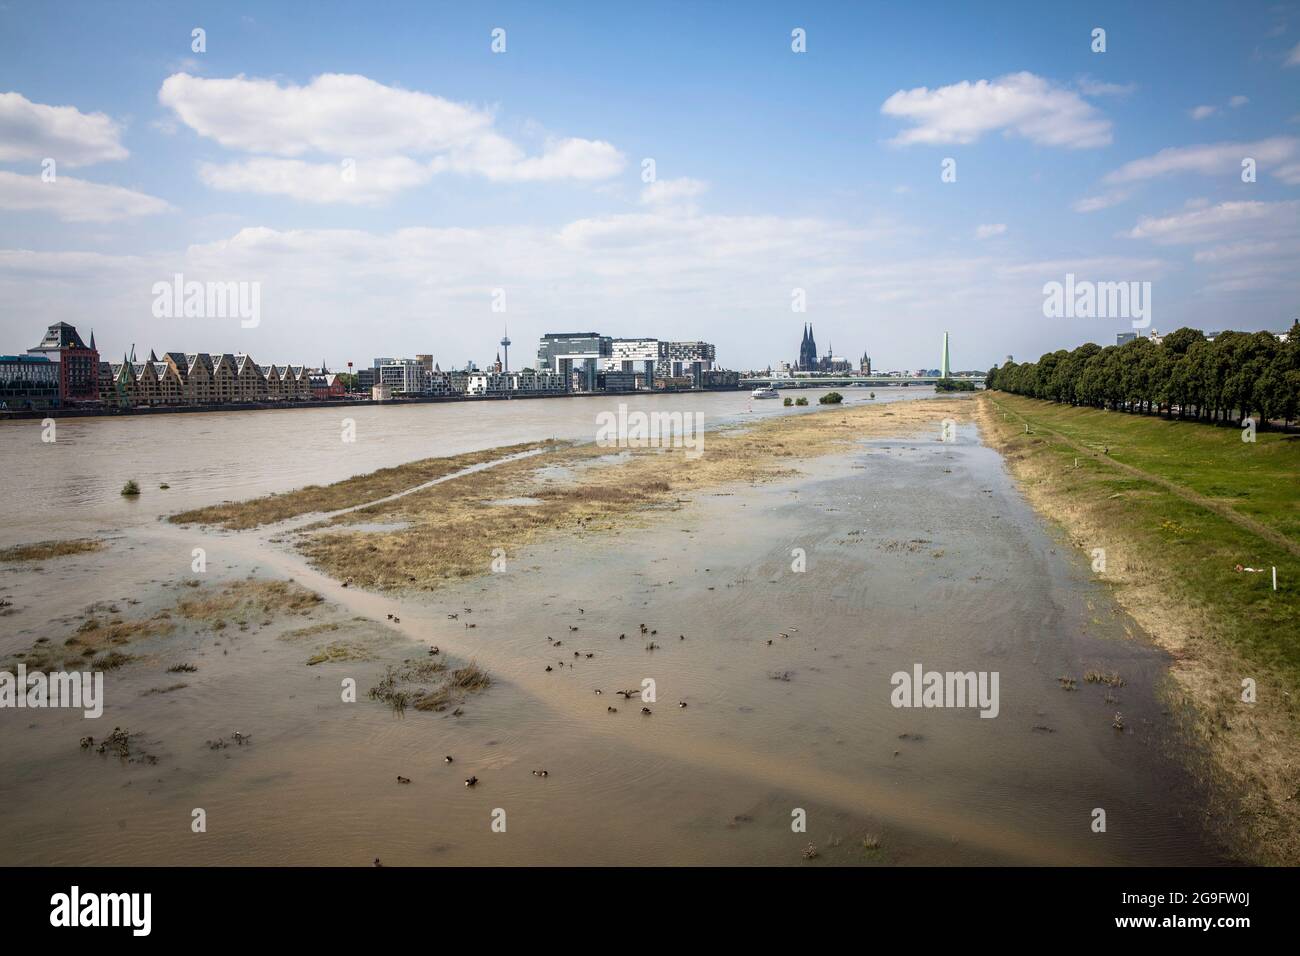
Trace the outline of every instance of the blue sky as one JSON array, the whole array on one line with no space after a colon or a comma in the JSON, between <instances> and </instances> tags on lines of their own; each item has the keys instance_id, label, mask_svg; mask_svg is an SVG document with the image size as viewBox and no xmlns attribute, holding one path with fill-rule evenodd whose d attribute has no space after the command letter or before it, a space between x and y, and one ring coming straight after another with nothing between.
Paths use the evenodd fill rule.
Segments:
<instances>
[{"instance_id":1,"label":"blue sky","mask_svg":"<svg viewBox=\"0 0 1300 956\"><path fill-rule=\"evenodd\" d=\"M257 360L367 364L373 356L432 352L444 367L490 360L507 321L518 366L542 332L579 329L716 342L722 365L759 368L796 355L803 322L813 322L820 346L856 360L865 350L883 369L936 366L942 330L952 331L954 366L976 368L1090 340L1110 343L1128 319L1046 319L1041 286L1071 273L1095 281L1151 281L1153 327L1284 328L1300 313L1300 7L1297 3L913 4L27 4L5 0L0 18L0 352L30 347L56 318L95 330L100 349L249 351ZM255 329L227 317L155 318L152 285L178 273L194 280L260 282L263 314ZM1241 182L1240 160L1257 159L1257 181ZM943 159L956 159L956 182L940 182ZM506 52L491 52L491 30L506 30ZM807 52L791 51L792 29L806 30ZM1106 29L1106 52L1091 51L1093 28ZM206 51L191 50L193 28L206 30ZM40 181L44 159L57 161L54 182ZM492 312L493 290L505 289L505 313ZM792 311L793 289L803 289L808 311ZM656 183L643 182L643 159L654 159Z\"/></svg>"}]
</instances>

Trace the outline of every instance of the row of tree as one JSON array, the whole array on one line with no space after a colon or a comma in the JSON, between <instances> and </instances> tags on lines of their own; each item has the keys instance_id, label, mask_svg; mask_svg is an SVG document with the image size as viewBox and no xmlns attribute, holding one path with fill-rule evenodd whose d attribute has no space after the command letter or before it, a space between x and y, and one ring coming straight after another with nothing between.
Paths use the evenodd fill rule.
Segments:
<instances>
[{"instance_id":1,"label":"row of tree","mask_svg":"<svg viewBox=\"0 0 1300 956\"><path fill-rule=\"evenodd\" d=\"M1249 416L1262 421L1293 421L1300 409L1300 319L1291 328L1284 342L1270 332L1222 332L1209 341L1199 329L1180 328L1157 343L1142 337L1121 345L1102 347L1092 343L1043 355L1036 363L1009 363L989 370L985 387L1056 402L1146 413L1156 412L1211 421L1238 421Z\"/></svg>"}]
</instances>

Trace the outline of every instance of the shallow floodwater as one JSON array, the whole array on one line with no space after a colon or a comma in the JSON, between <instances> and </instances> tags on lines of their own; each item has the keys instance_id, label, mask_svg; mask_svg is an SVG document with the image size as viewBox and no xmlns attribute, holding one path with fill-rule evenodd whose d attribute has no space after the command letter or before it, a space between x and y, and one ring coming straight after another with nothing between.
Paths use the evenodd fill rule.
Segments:
<instances>
[{"instance_id":1,"label":"shallow floodwater","mask_svg":"<svg viewBox=\"0 0 1300 956\"><path fill-rule=\"evenodd\" d=\"M56 442L45 443L41 420L0 422L0 461L4 462L6 487L0 546L49 538L74 536L153 520L160 516L226 500L241 500L312 484L323 484L428 457L441 457L548 438L595 441L598 415L626 404L630 410L696 412L707 428L774 415L817 412L817 398L830 389L787 389L782 395L809 398L809 408L784 408L779 400L753 400L747 391L587 397L201 413L56 420ZM934 397L933 387L850 388L839 389L847 405ZM130 478L138 481L144 493L138 499L123 498L119 491ZM353 420L355 441L343 442L344 420Z\"/></svg>"},{"instance_id":2,"label":"shallow floodwater","mask_svg":"<svg viewBox=\"0 0 1300 956\"><path fill-rule=\"evenodd\" d=\"M967 426L947 445L934 436L861 442L840 456L803 463L800 478L720 488L616 532L558 539L511 559L506 571L403 600L343 587L305 567L289 545L255 533L206 535L152 521L125 525L105 552L50 561L39 571L0 570L0 593L16 597L0 655L70 629L77 611L94 601L140 600L142 614L182 597L191 545L204 542L213 579L289 575L338 605L337 617L372 620L376 660L303 666L308 650L282 633L319 617L141 643L142 660L108 675L109 702L99 722L65 712L0 711L0 864L39 863L400 864L1172 864L1224 862L1201 828L1202 799L1185 770L1174 723L1155 693L1166 663L1115 609L1079 554L1060 548L1016 492L998 457ZM464 715L393 711L364 697L390 662L423 657L432 643L454 660L477 659L495 682L464 705ZM891 673L924 669L999 672L999 716L983 720L974 709L902 709L891 706ZM79 749L78 736L128 726L157 764L126 763ZM147 693L173 681L164 666L181 659L199 663L181 690ZM240 730L251 743L212 751L204 741ZM1120 674L1122 688L1084 682L1087 670ZM615 695L654 680L655 703ZM361 688L357 704L339 700L345 677ZM207 833L190 832L193 809L207 811ZM1095 810L1106 810L1106 832L1092 831ZM795 548L806 554L806 571L792 571ZM802 811L807 832L790 828Z\"/></svg>"}]
</instances>

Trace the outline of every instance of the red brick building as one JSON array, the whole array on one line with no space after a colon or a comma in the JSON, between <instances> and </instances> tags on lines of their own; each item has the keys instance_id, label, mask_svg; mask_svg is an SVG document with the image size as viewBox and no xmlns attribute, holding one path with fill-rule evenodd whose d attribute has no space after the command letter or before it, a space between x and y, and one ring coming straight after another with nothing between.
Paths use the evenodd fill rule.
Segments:
<instances>
[{"instance_id":1,"label":"red brick building","mask_svg":"<svg viewBox=\"0 0 1300 956\"><path fill-rule=\"evenodd\" d=\"M99 402L99 357L92 334L90 346L86 345L72 325L62 322L50 325L40 344L29 350L28 354L44 356L59 366L59 395L61 404L81 402Z\"/></svg>"}]
</instances>

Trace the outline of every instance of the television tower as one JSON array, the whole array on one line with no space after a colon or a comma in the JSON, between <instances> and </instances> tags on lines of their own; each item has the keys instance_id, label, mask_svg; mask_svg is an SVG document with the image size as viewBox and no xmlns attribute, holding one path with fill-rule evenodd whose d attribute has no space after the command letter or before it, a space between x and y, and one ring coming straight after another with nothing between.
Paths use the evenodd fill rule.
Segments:
<instances>
[{"instance_id":1,"label":"television tower","mask_svg":"<svg viewBox=\"0 0 1300 956\"><path fill-rule=\"evenodd\" d=\"M509 372L508 355L508 350L511 343L508 337L508 329L503 327L503 337L499 343L503 349L504 353L504 363L503 372Z\"/></svg>"},{"instance_id":2,"label":"television tower","mask_svg":"<svg viewBox=\"0 0 1300 956\"><path fill-rule=\"evenodd\" d=\"M943 347L941 367L941 378L946 379L950 378L949 332L944 332L943 337Z\"/></svg>"}]
</instances>

